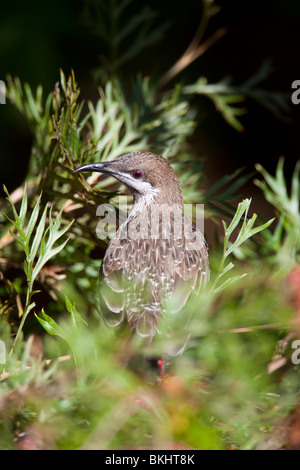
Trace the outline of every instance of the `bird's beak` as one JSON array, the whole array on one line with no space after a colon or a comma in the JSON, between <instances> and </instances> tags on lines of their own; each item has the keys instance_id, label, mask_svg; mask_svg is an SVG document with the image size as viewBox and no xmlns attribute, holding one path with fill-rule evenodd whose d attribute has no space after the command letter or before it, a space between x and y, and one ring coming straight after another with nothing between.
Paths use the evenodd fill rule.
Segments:
<instances>
[{"instance_id":1,"label":"bird's beak","mask_svg":"<svg viewBox=\"0 0 300 470\"><path fill-rule=\"evenodd\" d=\"M88 164L80 167L73 171L76 172L96 172L107 173L111 173L111 169L109 167L111 163L112 162L102 162L98 163Z\"/></svg>"}]
</instances>

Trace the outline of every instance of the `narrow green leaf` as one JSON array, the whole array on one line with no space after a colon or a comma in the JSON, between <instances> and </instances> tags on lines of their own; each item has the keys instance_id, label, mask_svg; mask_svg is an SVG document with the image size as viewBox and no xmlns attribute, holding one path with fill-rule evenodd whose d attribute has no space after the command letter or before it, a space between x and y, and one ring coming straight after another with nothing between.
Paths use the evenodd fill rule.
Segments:
<instances>
[{"instance_id":1,"label":"narrow green leaf","mask_svg":"<svg viewBox=\"0 0 300 470\"><path fill-rule=\"evenodd\" d=\"M19 221L19 217L16 210L14 205L11 200L9 193L5 185L3 185L4 190L7 196L7 199L12 209L15 219L15 221L9 219L15 226L18 230L19 232L19 226L20 228Z\"/></svg>"},{"instance_id":2,"label":"narrow green leaf","mask_svg":"<svg viewBox=\"0 0 300 470\"><path fill-rule=\"evenodd\" d=\"M37 103L36 103L32 93L32 91L28 83L25 83L24 85L24 89L28 102L30 110L31 110L32 116L38 124L41 120L41 117L40 117Z\"/></svg>"},{"instance_id":3,"label":"narrow green leaf","mask_svg":"<svg viewBox=\"0 0 300 470\"><path fill-rule=\"evenodd\" d=\"M240 280L246 276L247 276L247 273L245 273L242 275L233 277L228 279L222 284L213 290L214 293L218 293L226 288L227 288L231 285Z\"/></svg>"},{"instance_id":4,"label":"narrow green leaf","mask_svg":"<svg viewBox=\"0 0 300 470\"><path fill-rule=\"evenodd\" d=\"M219 275L219 279L220 278L226 273L232 269L234 268L234 264L231 262L224 268L223 269L223 270L221 274Z\"/></svg>"},{"instance_id":5,"label":"narrow green leaf","mask_svg":"<svg viewBox=\"0 0 300 470\"><path fill-rule=\"evenodd\" d=\"M117 3L114 6L113 13L117 19L129 4L133 1L131 0L124 0L123 1L115 2Z\"/></svg>"},{"instance_id":6,"label":"narrow green leaf","mask_svg":"<svg viewBox=\"0 0 300 470\"><path fill-rule=\"evenodd\" d=\"M20 236L19 236L11 230L10 229L9 233L13 236L16 241L22 248L25 253L26 253L26 243L24 239L24 233L20 232L18 232Z\"/></svg>"},{"instance_id":7,"label":"narrow green leaf","mask_svg":"<svg viewBox=\"0 0 300 470\"><path fill-rule=\"evenodd\" d=\"M43 309L40 313L41 316L38 316L36 313L35 316L39 322L47 332L51 335L56 335L60 336L64 339L65 339L65 335L62 328L49 316L45 314L44 310Z\"/></svg>"},{"instance_id":8,"label":"narrow green leaf","mask_svg":"<svg viewBox=\"0 0 300 470\"><path fill-rule=\"evenodd\" d=\"M71 313L73 309L73 306L71 302L67 296L65 294L65 301L66 307L69 313Z\"/></svg>"},{"instance_id":9,"label":"narrow green leaf","mask_svg":"<svg viewBox=\"0 0 300 470\"><path fill-rule=\"evenodd\" d=\"M67 239L67 240L57 247L53 249L46 251L45 255L39 257L37 262L32 272L32 279L31 277L32 282L32 284L38 274L42 268L47 262L64 248L69 239Z\"/></svg>"},{"instance_id":10,"label":"narrow green leaf","mask_svg":"<svg viewBox=\"0 0 300 470\"><path fill-rule=\"evenodd\" d=\"M66 295L65 297L65 301L66 307L68 311L71 314L72 318L73 324L77 329L77 322L78 320L86 325L87 325L87 323L81 316L77 311L75 305L74 306Z\"/></svg>"},{"instance_id":11,"label":"narrow green leaf","mask_svg":"<svg viewBox=\"0 0 300 470\"><path fill-rule=\"evenodd\" d=\"M46 205L43 213L37 228L36 231L30 251L29 259L29 263L33 261L37 253L42 238L44 233L45 224L48 206Z\"/></svg>"},{"instance_id":12,"label":"narrow green leaf","mask_svg":"<svg viewBox=\"0 0 300 470\"><path fill-rule=\"evenodd\" d=\"M35 314L35 316L41 325L45 330L49 334L58 336L62 338L68 344L72 351L76 367L78 367L80 361L77 352L76 347L76 343L71 339L71 335L61 327L49 316L45 314L44 310L42 310L39 316Z\"/></svg>"},{"instance_id":13,"label":"narrow green leaf","mask_svg":"<svg viewBox=\"0 0 300 470\"><path fill-rule=\"evenodd\" d=\"M237 169L234 173L227 175L225 175L217 181L205 192L210 196L218 190L223 186L227 185L232 181L239 176L239 175L243 170L243 168L239 168L241 169ZM237 183L239 180L240 179L237 179ZM230 191L231 189L231 184L230 186Z\"/></svg>"},{"instance_id":14,"label":"narrow green leaf","mask_svg":"<svg viewBox=\"0 0 300 470\"><path fill-rule=\"evenodd\" d=\"M41 195L40 195L36 204L33 210L27 226L26 237L27 242L29 242L30 238L38 218Z\"/></svg>"},{"instance_id":15,"label":"narrow green leaf","mask_svg":"<svg viewBox=\"0 0 300 470\"><path fill-rule=\"evenodd\" d=\"M271 219L264 224L251 230L251 236L252 236L261 231L265 229L271 225L275 219L276 218L273 218Z\"/></svg>"},{"instance_id":16,"label":"narrow green leaf","mask_svg":"<svg viewBox=\"0 0 300 470\"><path fill-rule=\"evenodd\" d=\"M241 218L245 212L249 209L251 203L251 199L246 199L240 203L239 204L236 212L226 232L226 237L229 238L229 237L233 231L237 226L241 219Z\"/></svg>"},{"instance_id":17,"label":"narrow green leaf","mask_svg":"<svg viewBox=\"0 0 300 470\"><path fill-rule=\"evenodd\" d=\"M43 92L43 88L41 84L40 83L37 87L36 94L36 101L39 106L43 105L42 104Z\"/></svg>"},{"instance_id":18,"label":"narrow green leaf","mask_svg":"<svg viewBox=\"0 0 300 470\"><path fill-rule=\"evenodd\" d=\"M36 304L37 303L33 302L29 305L28 305L23 315L26 318L30 312L36 305Z\"/></svg>"},{"instance_id":19,"label":"narrow green leaf","mask_svg":"<svg viewBox=\"0 0 300 470\"><path fill-rule=\"evenodd\" d=\"M27 196L27 192L26 183L25 185L22 200L21 204L19 218L20 222L20 226L23 230L26 215L27 211L27 203L28 205Z\"/></svg>"},{"instance_id":20,"label":"narrow green leaf","mask_svg":"<svg viewBox=\"0 0 300 470\"><path fill-rule=\"evenodd\" d=\"M63 90L65 94L67 93L66 80L64 73L62 69L60 69L60 82Z\"/></svg>"}]
</instances>

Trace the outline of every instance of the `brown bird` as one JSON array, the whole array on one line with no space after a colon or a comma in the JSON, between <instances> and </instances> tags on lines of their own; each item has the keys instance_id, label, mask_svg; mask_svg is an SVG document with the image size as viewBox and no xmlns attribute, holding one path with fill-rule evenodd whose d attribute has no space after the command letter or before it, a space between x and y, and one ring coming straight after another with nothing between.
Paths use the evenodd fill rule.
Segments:
<instances>
[{"instance_id":1,"label":"brown bird","mask_svg":"<svg viewBox=\"0 0 300 470\"><path fill-rule=\"evenodd\" d=\"M117 326L123 323L128 324L131 331L145 337L150 341L158 330L160 318L164 313L168 302L172 311L181 314L191 293L197 294L209 277L208 249L203 235L183 213L183 199L180 182L170 164L162 157L149 152L138 152L123 155L111 161L85 165L77 169L76 172L101 172L112 176L129 188L134 198L133 205L128 218L120 227L108 245L100 271L101 308L105 321L112 326Z\"/></svg>"}]
</instances>

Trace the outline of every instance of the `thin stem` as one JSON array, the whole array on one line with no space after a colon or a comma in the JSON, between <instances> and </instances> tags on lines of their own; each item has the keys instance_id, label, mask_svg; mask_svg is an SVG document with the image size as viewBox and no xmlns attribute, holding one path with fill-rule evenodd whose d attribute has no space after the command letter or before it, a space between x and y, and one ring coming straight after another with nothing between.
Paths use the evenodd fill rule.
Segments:
<instances>
[{"instance_id":1,"label":"thin stem","mask_svg":"<svg viewBox=\"0 0 300 470\"><path fill-rule=\"evenodd\" d=\"M227 237L225 236L224 240L224 244L223 253L221 261L219 265L218 271L212 284L210 287L210 291L213 293L215 290L216 285L217 285L223 271L224 267L225 261L227 257L226 253L227 249Z\"/></svg>"},{"instance_id":2,"label":"thin stem","mask_svg":"<svg viewBox=\"0 0 300 470\"><path fill-rule=\"evenodd\" d=\"M31 281L28 281L28 287L26 296L26 300L24 312L19 325L16 336L14 340L10 353L11 356L20 338L21 333L23 329L23 327L27 317L30 310L29 308L31 300L32 294L32 286Z\"/></svg>"},{"instance_id":3,"label":"thin stem","mask_svg":"<svg viewBox=\"0 0 300 470\"><path fill-rule=\"evenodd\" d=\"M224 36L227 31L225 28L221 28L214 33L211 37L201 44L204 35L210 18L218 11L218 7L211 6L211 2L207 0L203 1L203 13L199 25L193 38L189 45L183 54L167 72L162 77L159 82L158 87L160 89L194 61L202 55L216 42L222 37Z\"/></svg>"}]
</instances>

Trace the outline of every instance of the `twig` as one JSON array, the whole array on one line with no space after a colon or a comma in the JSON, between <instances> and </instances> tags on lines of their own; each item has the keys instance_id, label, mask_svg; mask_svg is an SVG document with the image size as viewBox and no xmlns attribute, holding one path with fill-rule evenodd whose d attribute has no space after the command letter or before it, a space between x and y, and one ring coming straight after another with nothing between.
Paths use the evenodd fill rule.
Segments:
<instances>
[{"instance_id":1,"label":"twig","mask_svg":"<svg viewBox=\"0 0 300 470\"><path fill-rule=\"evenodd\" d=\"M258 330L262 329L266 329L283 328L283 325L280 323L270 323L272 324L257 325L253 326L236 328L227 330L220 330L219 329L218 334L231 333L246 333L254 331L258 329ZM284 326L284 328L289 328L292 326Z\"/></svg>"},{"instance_id":2,"label":"twig","mask_svg":"<svg viewBox=\"0 0 300 470\"><path fill-rule=\"evenodd\" d=\"M227 33L227 29L223 27L219 29L210 37L200 45L199 44L197 48L197 44L195 40L198 35L197 32L191 43L187 49L177 62L164 74L159 82L159 88L161 88L170 81L184 69L190 65L194 61L202 55L213 45L221 38Z\"/></svg>"}]
</instances>

